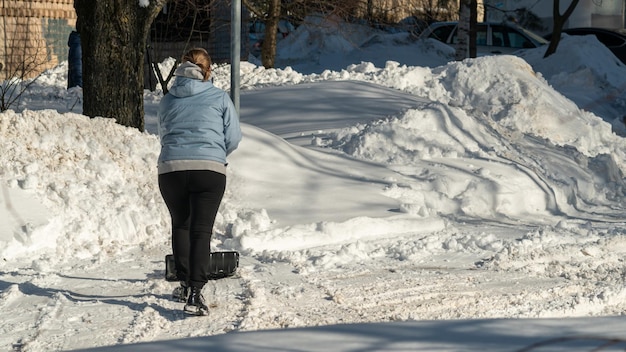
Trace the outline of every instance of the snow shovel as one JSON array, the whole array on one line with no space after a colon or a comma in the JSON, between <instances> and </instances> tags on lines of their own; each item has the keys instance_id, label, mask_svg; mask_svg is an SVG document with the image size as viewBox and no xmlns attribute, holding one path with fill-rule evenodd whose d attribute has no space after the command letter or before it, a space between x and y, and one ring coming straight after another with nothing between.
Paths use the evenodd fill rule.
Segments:
<instances>
[{"instance_id":1,"label":"snow shovel","mask_svg":"<svg viewBox=\"0 0 626 352\"><path fill-rule=\"evenodd\" d=\"M239 263L239 253L235 251L222 251L218 252L214 252L210 253L208 280L215 280L233 276L235 273ZM165 256L165 264L166 268L165 273L165 281L180 281L177 276L174 257L171 253Z\"/></svg>"}]
</instances>

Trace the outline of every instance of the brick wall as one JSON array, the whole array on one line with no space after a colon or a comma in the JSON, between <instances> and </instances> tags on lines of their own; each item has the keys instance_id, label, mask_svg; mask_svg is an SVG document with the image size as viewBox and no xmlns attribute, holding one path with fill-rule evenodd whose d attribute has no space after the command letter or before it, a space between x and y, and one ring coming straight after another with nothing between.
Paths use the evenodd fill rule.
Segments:
<instances>
[{"instance_id":1,"label":"brick wall","mask_svg":"<svg viewBox=\"0 0 626 352\"><path fill-rule=\"evenodd\" d=\"M12 77L32 78L46 70L54 67L67 59L69 49L67 43L69 34L75 28L76 14L73 5L73 0L1 0L0 5L0 41L5 42L5 46L0 45L0 79L6 79ZM191 43L177 42L150 43L152 49L149 54L151 59L158 62L168 57L180 57L185 50L192 46L200 46L209 49L215 62L223 62L228 61L230 38L229 20L230 8L229 2L218 2L212 20L209 36L199 41L195 41ZM242 48L242 59L247 59L246 44ZM242 40L247 40L247 33L242 31ZM150 71L146 69L148 81ZM242 23L242 30L248 28ZM22 68L26 63L26 69Z\"/></svg>"},{"instance_id":2,"label":"brick wall","mask_svg":"<svg viewBox=\"0 0 626 352\"><path fill-rule=\"evenodd\" d=\"M0 4L0 38L6 44L0 47L0 79L15 77L31 78L48 69L55 67L62 61L67 60L67 39L75 24L76 16L72 0L3 0Z\"/></svg>"}]
</instances>

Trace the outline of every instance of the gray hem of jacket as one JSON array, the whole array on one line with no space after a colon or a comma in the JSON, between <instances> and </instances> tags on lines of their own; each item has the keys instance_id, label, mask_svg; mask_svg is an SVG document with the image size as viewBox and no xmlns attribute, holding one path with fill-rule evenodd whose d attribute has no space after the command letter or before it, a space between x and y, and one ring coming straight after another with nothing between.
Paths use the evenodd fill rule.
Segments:
<instances>
[{"instance_id":1,"label":"gray hem of jacket","mask_svg":"<svg viewBox=\"0 0 626 352\"><path fill-rule=\"evenodd\" d=\"M158 174L161 174L178 171L197 170L207 170L217 172L226 175L226 165L216 161L208 160L170 160L168 161L160 162L158 165Z\"/></svg>"}]
</instances>

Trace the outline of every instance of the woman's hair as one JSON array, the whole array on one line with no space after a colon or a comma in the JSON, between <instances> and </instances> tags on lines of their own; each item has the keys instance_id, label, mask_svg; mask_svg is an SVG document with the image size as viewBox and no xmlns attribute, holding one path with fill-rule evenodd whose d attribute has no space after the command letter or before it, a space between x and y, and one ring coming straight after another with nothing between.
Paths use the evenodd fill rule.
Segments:
<instances>
[{"instance_id":1,"label":"woman's hair","mask_svg":"<svg viewBox=\"0 0 626 352\"><path fill-rule=\"evenodd\" d=\"M201 68L204 77L203 81L209 80L211 72L211 66L212 62L210 57L208 53L205 49L201 48L193 48L186 53L182 58L182 62L190 62L196 65Z\"/></svg>"}]
</instances>

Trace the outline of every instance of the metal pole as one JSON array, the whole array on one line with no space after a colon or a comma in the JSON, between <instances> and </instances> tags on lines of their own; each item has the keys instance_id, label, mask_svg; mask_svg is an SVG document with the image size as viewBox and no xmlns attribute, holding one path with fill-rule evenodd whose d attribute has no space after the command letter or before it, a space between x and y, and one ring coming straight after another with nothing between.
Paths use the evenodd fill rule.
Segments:
<instances>
[{"instance_id":1,"label":"metal pole","mask_svg":"<svg viewBox=\"0 0 626 352\"><path fill-rule=\"evenodd\" d=\"M240 104L240 64L241 42L241 0L232 0L231 9L232 10L231 15L231 87L230 92L231 98L235 106L237 112L239 112Z\"/></svg>"}]
</instances>

